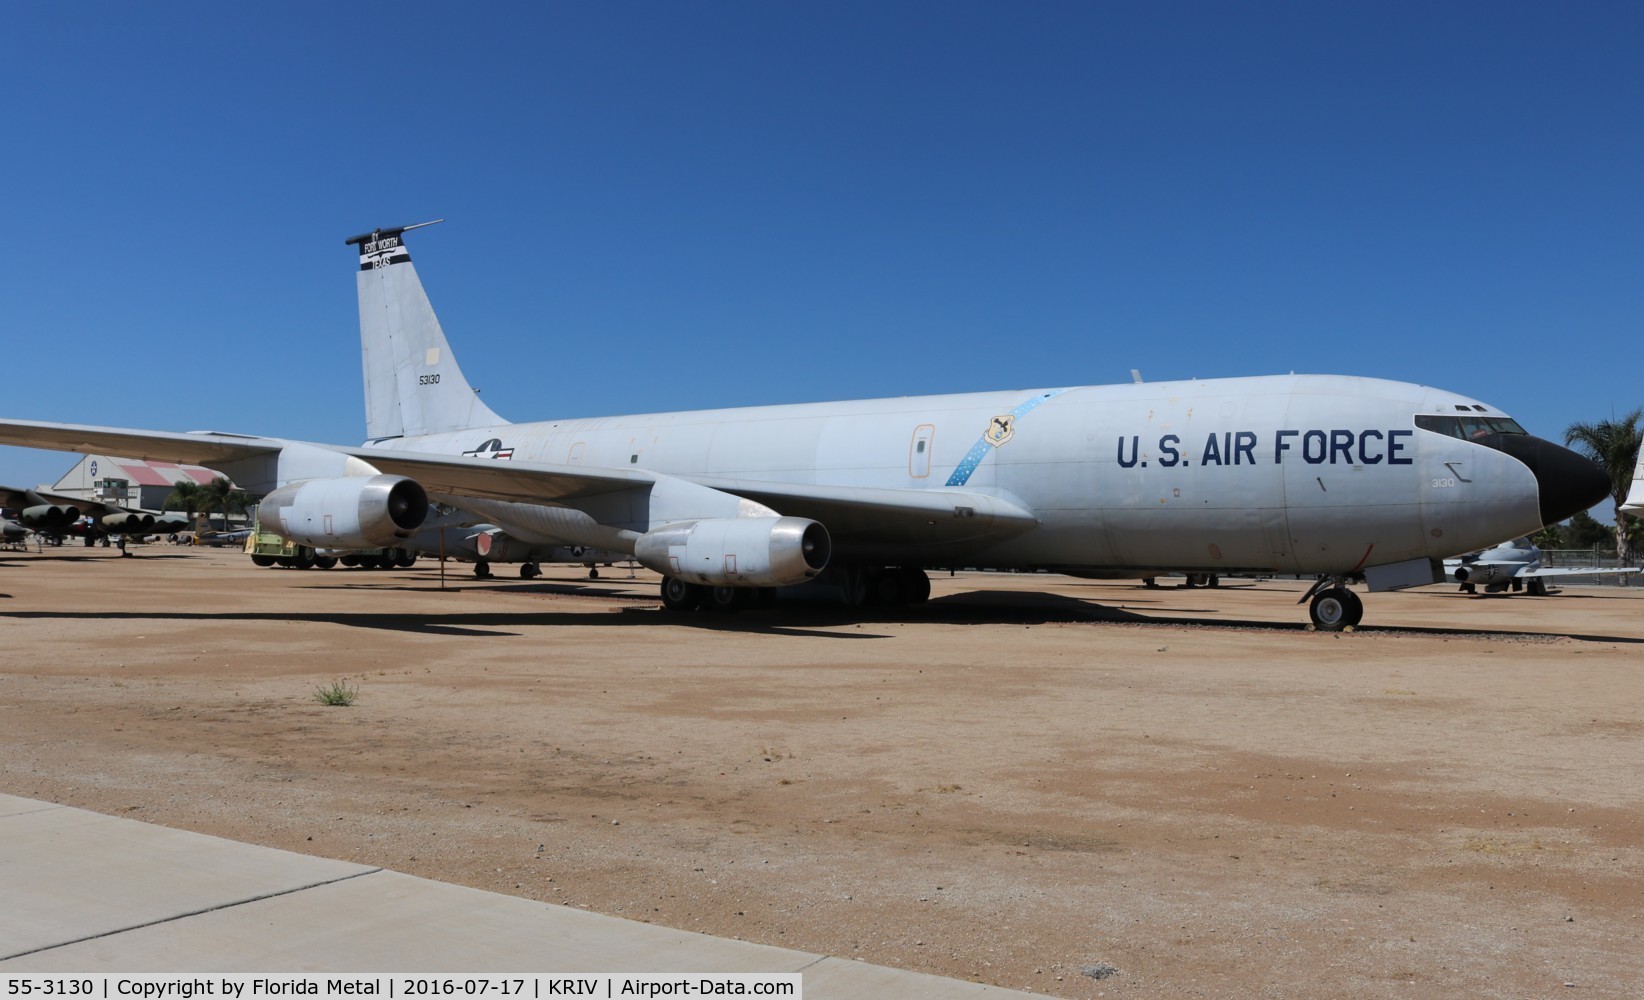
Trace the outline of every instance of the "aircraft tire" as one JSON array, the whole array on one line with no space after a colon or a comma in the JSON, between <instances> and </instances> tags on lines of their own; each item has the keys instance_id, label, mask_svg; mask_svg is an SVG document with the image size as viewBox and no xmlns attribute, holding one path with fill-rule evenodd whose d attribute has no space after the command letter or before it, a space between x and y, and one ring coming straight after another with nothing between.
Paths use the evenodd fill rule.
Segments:
<instances>
[{"instance_id":1,"label":"aircraft tire","mask_svg":"<svg viewBox=\"0 0 1644 1000\"><path fill-rule=\"evenodd\" d=\"M396 565L401 568L411 568L416 562L418 557L417 553L409 549L402 548L396 550L397 556Z\"/></svg>"},{"instance_id":2,"label":"aircraft tire","mask_svg":"<svg viewBox=\"0 0 1644 1000\"><path fill-rule=\"evenodd\" d=\"M483 579L488 579L491 575L491 569L487 560L478 560L474 566L474 574L476 578Z\"/></svg>"},{"instance_id":3,"label":"aircraft tire","mask_svg":"<svg viewBox=\"0 0 1644 1000\"><path fill-rule=\"evenodd\" d=\"M709 590L705 604L709 609L717 612L730 613L740 610L748 605L752 591L746 588L723 586L715 586Z\"/></svg>"},{"instance_id":4,"label":"aircraft tire","mask_svg":"<svg viewBox=\"0 0 1644 1000\"><path fill-rule=\"evenodd\" d=\"M252 554L251 559L255 566L266 568L273 567L276 563L275 557L261 554Z\"/></svg>"},{"instance_id":5,"label":"aircraft tire","mask_svg":"<svg viewBox=\"0 0 1644 1000\"><path fill-rule=\"evenodd\" d=\"M897 571L903 577L903 587L906 603L911 604L923 603L929 600L931 591L931 584L928 575L921 569L913 567L906 567Z\"/></svg>"},{"instance_id":6,"label":"aircraft tire","mask_svg":"<svg viewBox=\"0 0 1644 1000\"><path fill-rule=\"evenodd\" d=\"M536 564L528 562L521 564L519 574L522 579L532 579L540 576L540 570Z\"/></svg>"},{"instance_id":7,"label":"aircraft tire","mask_svg":"<svg viewBox=\"0 0 1644 1000\"><path fill-rule=\"evenodd\" d=\"M1527 594L1531 596L1547 596L1548 592L1546 582L1540 578L1532 578L1527 581L1526 588Z\"/></svg>"},{"instance_id":8,"label":"aircraft tire","mask_svg":"<svg viewBox=\"0 0 1644 1000\"><path fill-rule=\"evenodd\" d=\"M338 562L337 556L316 556L314 559L314 564L316 568L328 570L334 568Z\"/></svg>"},{"instance_id":9,"label":"aircraft tire","mask_svg":"<svg viewBox=\"0 0 1644 1000\"><path fill-rule=\"evenodd\" d=\"M846 608L859 608L869 604L875 592L874 580L877 570L871 570L860 565L848 565L839 568L836 575L842 602Z\"/></svg>"},{"instance_id":10,"label":"aircraft tire","mask_svg":"<svg viewBox=\"0 0 1644 1000\"><path fill-rule=\"evenodd\" d=\"M1310 617L1314 625L1321 631L1338 631L1358 624L1362 619L1363 609L1362 602L1356 594L1344 587L1331 587L1322 591L1313 598L1309 608Z\"/></svg>"},{"instance_id":11,"label":"aircraft tire","mask_svg":"<svg viewBox=\"0 0 1644 1000\"><path fill-rule=\"evenodd\" d=\"M588 579L592 580L596 580L600 578L599 570L595 567L590 567L588 571Z\"/></svg>"},{"instance_id":12,"label":"aircraft tire","mask_svg":"<svg viewBox=\"0 0 1644 1000\"><path fill-rule=\"evenodd\" d=\"M881 607L899 607L908 603L907 579L900 569L884 569L871 579L872 604Z\"/></svg>"},{"instance_id":13,"label":"aircraft tire","mask_svg":"<svg viewBox=\"0 0 1644 1000\"><path fill-rule=\"evenodd\" d=\"M686 612L695 610L701 606L704 596L702 587L671 577L665 577L661 584L661 598L665 608L671 611Z\"/></svg>"}]
</instances>

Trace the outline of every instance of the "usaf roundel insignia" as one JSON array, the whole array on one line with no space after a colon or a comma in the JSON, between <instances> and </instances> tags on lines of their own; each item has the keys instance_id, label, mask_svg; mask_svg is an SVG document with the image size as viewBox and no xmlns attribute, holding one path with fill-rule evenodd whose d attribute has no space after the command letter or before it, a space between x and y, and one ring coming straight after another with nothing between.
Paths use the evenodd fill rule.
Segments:
<instances>
[{"instance_id":1,"label":"usaf roundel insignia","mask_svg":"<svg viewBox=\"0 0 1644 1000\"><path fill-rule=\"evenodd\" d=\"M986 442L995 447L1001 446L1010 440L1014 434L1015 414L1006 414L993 417L983 437Z\"/></svg>"}]
</instances>

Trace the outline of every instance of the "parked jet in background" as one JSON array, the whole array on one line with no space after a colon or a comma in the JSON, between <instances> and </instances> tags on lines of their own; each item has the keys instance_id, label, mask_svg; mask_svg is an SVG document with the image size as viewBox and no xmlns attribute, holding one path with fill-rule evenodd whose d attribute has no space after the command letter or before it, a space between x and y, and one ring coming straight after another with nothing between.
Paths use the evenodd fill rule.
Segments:
<instances>
[{"instance_id":1,"label":"parked jet in background","mask_svg":"<svg viewBox=\"0 0 1644 1000\"><path fill-rule=\"evenodd\" d=\"M189 520L182 516L125 507L52 492L0 486L0 505L17 508L19 522L43 535L58 539L70 535L122 534L135 537L184 531L189 527ZM82 523L82 518L90 518L90 524Z\"/></svg>"},{"instance_id":2,"label":"parked jet in background","mask_svg":"<svg viewBox=\"0 0 1644 1000\"><path fill-rule=\"evenodd\" d=\"M30 529L6 516L0 515L0 544L13 547L23 545L31 533Z\"/></svg>"},{"instance_id":3,"label":"parked jet in background","mask_svg":"<svg viewBox=\"0 0 1644 1000\"><path fill-rule=\"evenodd\" d=\"M1475 593L1478 586L1484 586L1487 593L1516 592L1522 590L1533 596L1547 596L1547 579L1557 577L1612 575L1640 573L1640 567L1543 567L1541 550L1526 536L1478 553L1444 561L1446 575L1460 582L1462 592Z\"/></svg>"},{"instance_id":4,"label":"parked jet in background","mask_svg":"<svg viewBox=\"0 0 1644 1000\"><path fill-rule=\"evenodd\" d=\"M589 579L599 578L598 566L629 560L631 556L578 546L523 543L495 525L480 524L462 528L446 528L434 547L421 539L410 546L423 555L448 558L473 563L475 576L483 579L492 576L492 563L520 563L520 578L529 579L540 576L542 563L578 563L589 569Z\"/></svg>"},{"instance_id":5,"label":"parked jet in background","mask_svg":"<svg viewBox=\"0 0 1644 1000\"><path fill-rule=\"evenodd\" d=\"M169 433L14 420L0 422L0 443L72 451L89 450L206 465L264 497L260 523L307 546L398 546L422 525L430 499L464 508L527 544L588 546L626 554L664 575L662 599L669 609L734 608L765 597L761 591L827 576L852 604L921 600L930 593L925 567L1033 569L1142 577L1173 572L1318 575L1309 614L1320 629L1352 626L1363 614L1352 581L1382 591L1439 582L1442 559L1532 532L1598 503L1609 491L1605 474L1575 453L1530 435L1498 408L1446 390L1378 379L1300 375L1036 389L509 424L481 402L457 363L412 263L399 226L355 237L368 438L359 448L221 433Z\"/></svg>"},{"instance_id":6,"label":"parked jet in background","mask_svg":"<svg viewBox=\"0 0 1644 1000\"><path fill-rule=\"evenodd\" d=\"M1635 468L1629 493L1620 510L1624 513L1644 522L1644 445L1641 445L1639 455L1635 463Z\"/></svg>"}]
</instances>

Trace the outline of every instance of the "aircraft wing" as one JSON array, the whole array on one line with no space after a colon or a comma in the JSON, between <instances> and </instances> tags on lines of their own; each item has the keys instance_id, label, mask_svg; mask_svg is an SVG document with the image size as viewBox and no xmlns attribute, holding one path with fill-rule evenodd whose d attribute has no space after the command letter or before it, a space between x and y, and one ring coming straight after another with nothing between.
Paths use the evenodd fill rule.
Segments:
<instances>
[{"instance_id":1,"label":"aircraft wing","mask_svg":"<svg viewBox=\"0 0 1644 1000\"><path fill-rule=\"evenodd\" d=\"M177 433L16 420L0 420L0 444L83 453L106 453L134 459L166 461L207 466L217 463L276 453L288 442L278 439L212 432Z\"/></svg>"},{"instance_id":2,"label":"aircraft wing","mask_svg":"<svg viewBox=\"0 0 1644 1000\"><path fill-rule=\"evenodd\" d=\"M1011 498L971 491L853 487L764 482L712 477L675 477L639 469L604 468L430 454L385 448L339 446L216 432L175 433L0 419L0 444L68 451L117 454L128 457L215 467L245 460L271 457L291 446L304 447L360 459L381 472L415 478L431 494L579 508L596 497L672 484L753 501L783 514L810 518L822 522L838 545L875 543L928 551L931 546L973 546L1013 536L1038 524L1035 516Z\"/></svg>"},{"instance_id":3,"label":"aircraft wing","mask_svg":"<svg viewBox=\"0 0 1644 1000\"><path fill-rule=\"evenodd\" d=\"M1558 567L1525 571L1518 575L1524 578L1542 578L1558 576L1578 576L1632 574L1641 572L1640 567Z\"/></svg>"}]
</instances>

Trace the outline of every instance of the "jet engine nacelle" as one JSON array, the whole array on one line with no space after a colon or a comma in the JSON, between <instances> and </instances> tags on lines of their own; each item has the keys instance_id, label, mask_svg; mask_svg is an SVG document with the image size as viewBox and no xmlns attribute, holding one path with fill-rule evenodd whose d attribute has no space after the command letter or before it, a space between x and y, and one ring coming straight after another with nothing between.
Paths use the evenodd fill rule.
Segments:
<instances>
[{"instance_id":1,"label":"jet engine nacelle","mask_svg":"<svg viewBox=\"0 0 1644 1000\"><path fill-rule=\"evenodd\" d=\"M20 522L31 528L51 531L66 528L80 517L79 509L71 505L38 505L23 509L19 516Z\"/></svg>"},{"instance_id":2,"label":"jet engine nacelle","mask_svg":"<svg viewBox=\"0 0 1644 1000\"><path fill-rule=\"evenodd\" d=\"M285 486L267 495L257 508L261 526L301 545L331 548L388 548L411 536L426 518L429 505L425 490L415 481L401 476L379 475L310 480Z\"/></svg>"},{"instance_id":3,"label":"jet engine nacelle","mask_svg":"<svg viewBox=\"0 0 1644 1000\"><path fill-rule=\"evenodd\" d=\"M634 557L643 565L665 575L693 583L714 586L770 587L797 584L816 577L826 566L831 553L831 542L825 528L819 522L793 517L710 519L678 523L651 530L637 540Z\"/></svg>"},{"instance_id":4,"label":"jet engine nacelle","mask_svg":"<svg viewBox=\"0 0 1644 1000\"><path fill-rule=\"evenodd\" d=\"M101 527L108 532L116 534L132 534L153 532L156 523L153 515L139 512L121 512L103 516L100 520Z\"/></svg>"}]
</instances>

